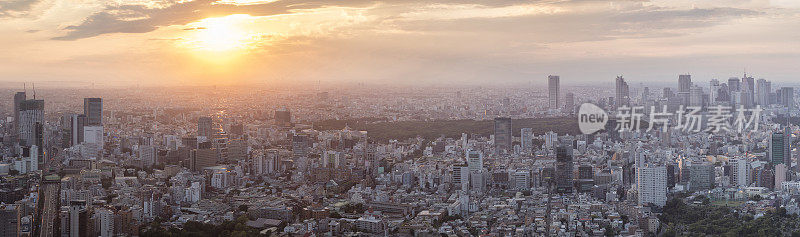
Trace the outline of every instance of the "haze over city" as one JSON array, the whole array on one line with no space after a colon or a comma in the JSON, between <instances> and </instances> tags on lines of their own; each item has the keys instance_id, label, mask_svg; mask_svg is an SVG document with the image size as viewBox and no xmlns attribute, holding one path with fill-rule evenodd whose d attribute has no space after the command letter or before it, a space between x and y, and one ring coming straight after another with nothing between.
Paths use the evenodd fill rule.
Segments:
<instances>
[{"instance_id":1,"label":"haze over city","mask_svg":"<svg viewBox=\"0 0 800 237\"><path fill-rule=\"evenodd\" d=\"M800 59L800 2L789 0L732 0L690 1L684 0L618 1L548 0L392 1L199 0L191 1L165 0L110 1L102 0L10 0L0 2L0 80L6 86L20 87L22 82L40 82L41 86L57 84L64 86L143 86L319 83L323 84L358 83L406 85L508 85L543 84L548 74L561 74L566 85L597 83L623 74L633 83L666 83L679 74L692 73L696 78L721 79L741 75L745 70L757 77L779 82L793 82L800 73L796 64Z\"/></svg>"},{"instance_id":2,"label":"haze over city","mask_svg":"<svg viewBox=\"0 0 800 237\"><path fill-rule=\"evenodd\" d=\"M0 0L0 237L100 237L224 236L305 237L328 236L365 237L623 236L628 237L725 236L800 236L800 104L797 97L800 54L800 0L385 0L376 1L230 0Z\"/></svg>"}]
</instances>

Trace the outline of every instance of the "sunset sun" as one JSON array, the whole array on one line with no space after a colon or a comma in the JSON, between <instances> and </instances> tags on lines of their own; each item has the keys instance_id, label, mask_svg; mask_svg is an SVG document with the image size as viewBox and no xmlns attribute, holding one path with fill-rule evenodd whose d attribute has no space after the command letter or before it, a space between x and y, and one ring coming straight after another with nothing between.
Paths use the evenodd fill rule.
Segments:
<instances>
[{"instance_id":1,"label":"sunset sun","mask_svg":"<svg viewBox=\"0 0 800 237\"><path fill-rule=\"evenodd\" d=\"M243 28L240 24L243 18L247 17L247 15L233 15L229 16L216 18L207 18L192 24L193 28L188 28L195 32L188 37L188 46L195 50L210 52L232 52L246 49L255 44L254 35Z\"/></svg>"}]
</instances>

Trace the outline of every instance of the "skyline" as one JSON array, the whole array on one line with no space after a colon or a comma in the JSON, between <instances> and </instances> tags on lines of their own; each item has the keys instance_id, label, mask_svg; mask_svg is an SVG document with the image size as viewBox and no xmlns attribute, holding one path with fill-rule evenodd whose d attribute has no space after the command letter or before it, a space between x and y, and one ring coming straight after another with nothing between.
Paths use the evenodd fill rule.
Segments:
<instances>
[{"instance_id":1,"label":"skyline","mask_svg":"<svg viewBox=\"0 0 800 237\"><path fill-rule=\"evenodd\" d=\"M800 72L793 64L800 59L799 33L794 30L800 25L800 3L784 0L720 1L468 1L347 1L332 3L305 1L246 1L220 0L172 1L168 0L112 1L83 0L78 4L69 4L64 0L20 0L0 3L0 34L10 36L1 38L0 59L0 80L6 84L26 82L44 84L50 82L102 87L139 86L286 84L324 84L356 83L386 85L544 85L547 75L559 75L564 85L608 83L621 74L635 87L644 81L673 86L678 74L691 73L695 82L702 85L713 78L724 80L745 72L781 84L792 83Z\"/></svg>"}]
</instances>

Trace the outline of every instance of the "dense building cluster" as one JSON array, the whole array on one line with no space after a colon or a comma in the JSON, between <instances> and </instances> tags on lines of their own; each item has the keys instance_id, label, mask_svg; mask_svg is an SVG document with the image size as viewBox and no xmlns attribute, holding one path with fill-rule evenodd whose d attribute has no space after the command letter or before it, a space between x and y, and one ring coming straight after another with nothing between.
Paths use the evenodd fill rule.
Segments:
<instances>
[{"instance_id":1,"label":"dense building cluster","mask_svg":"<svg viewBox=\"0 0 800 237\"><path fill-rule=\"evenodd\" d=\"M797 104L792 86L773 90L771 82L746 76L721 83L714 78L707 87L693 83L690 75L679 75L677 89L629 86L622 76L616 78L615 88L562 87L560 76L550 75L547 89L531 88L363 88L291 90L242 88L134 89L126 92L98 90L53 90L36 93L16 92L4 105L0 173L0 236L133 236L196 231L193 227L214 226L230 236L236 231L271 236L357 236L361 235L410 236L587 236L620 235L654 236L677 228L664 226L660 217L671 200L685 201L689 205L723 205L756 218L780 207L791 214L799 214L800 172L797 159ZM685 107L699 107L700 114L711 115L715 106L729 106L731 110L760 108L758 119L743 132L731 129L694 132L677 129L619 129L623 122L611 111L606 129L592 134L559 134L554 127L523 127L517 121L533 118L546 122L567 116L575 122L561 126L577 127L579 108L582 103L592 103L608 111L637 106L658 108L679 115ZM486 134L461 128L461 136L426 137L375 139L369 130L353 129L346 121L391 124L404 121L491 120L491 133ZM320 128L319 124L341 121L343 126ZM649 118L651 111L643 110L643 122L657 123ZM677 125L677 116L657 121ZM724 120L733 125L734 115Z\"/></svg>"}]
</instances>

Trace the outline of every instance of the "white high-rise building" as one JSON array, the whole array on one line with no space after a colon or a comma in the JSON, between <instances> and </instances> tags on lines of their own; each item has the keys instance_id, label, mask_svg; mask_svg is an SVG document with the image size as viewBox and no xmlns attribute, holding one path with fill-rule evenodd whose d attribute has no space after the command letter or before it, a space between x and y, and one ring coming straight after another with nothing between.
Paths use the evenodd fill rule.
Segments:
<instances>
[{"instance_id":1,"label":"white high-rise building","mask_svg":"<svg viewBox=\"0 0 800 237\"><path fill-rule=\"evenodd\" d=\"M545 134L545 144L547 148L553 148L558 141L558 134L552 131L551 131Z\"/></svg>"},{"instance_id":2,"label":"white high-rise building","mask_svg":"<svg viewBox=\"0 0 800 237\"><path fill-rule=\"evenodd\" d=\"M783 164L779 164L775 166L774 182L774 186L777 190L782 188L782 183L786 181L787 181L787 165Z\"/></svg>"},{"instance_id":3,"label":"white high-rise building","mask_svg":"<svg viewBox=\"0 0 800 237\"><path fill-rule=\"evenodd\" d=\"M264 154L257 154L253 156L252 161L252 173L256 175L259 175L264 174L265 170L264 171L265 165L264 163L265 159Z\"/></svg>"},{"instance_id":4,"label":"white high-rise building","mask_svg":"<svg viewBox=\"0 0 800 237\"><path fill-rule=\"evenodd\" d=\"M268 174L273 174L281 171L280 166L279 154L278 150L269 150L266 152L265 163L265 172L270 173Z\"/></svg>"},{"instance_id":5,"label":"white high-rise building","mask_svg":"<svg viewBox=\"0 0 800 237\"><path fill-rule=\"evenodd\" d=\"M732 179L731 185L738 187L746 187L749 185L748 180L748 175L750 174L749 169L749 165L746 159L731 159L729 162L732 168L732 175L731 179Z\"/></svg>"},{"instance_id":6,"label":"white high-rise building","mask_svg":"<svg viewBox=\"0 0 800 237\"><path fill-rule=\"evenodd\" d=\"M84 143L97 144L98 144L101 149L103 148L103 127L101 126L84 126Z\"/></svg>"},{"instance_id":7,"label":"white high-rise building","mask_svg":"<svg viewBox=\"0 0 800 237\"><path fill-rule=\"evenodd\" d=\"M201 189L200 182L192 182L190 186L185 189L184 200L186 202L191 203L195 203L199 201L201 197Z\"/></svg>"},{"instance_id":8,"label":"white high-rise building","mask_svg":"<svg viewBox=\"0 0 800 237\"><path fill-rule=\"evenodd\" d=\"M533 145L532 141L533 137L533 133L532 128L523 128L522 127L520 135L521 134L520 140L521 138L521 145L522 149L525 154L529 154L531 153L533 149Z\"/></svg>"},{"instance_id":9,"label":"white high-rise building","mask_svg":"<svg viewBox=\"0 0 800 237\"><path fill-rule=\"evenodd\" d=\"M470 180L469 177L470 173L469 168L468 166L460 165L455 165L454 167L453 165L452 178L452 184L453 184L455 188L459 188L464 191L468 191L469 189L469 184Z\"/></svg>"},{"instance_id":10,"label":"white high-rise building","mask_svg":"<svg viewBox=\"0 0 800 237\"><path fill-rule=\"evenodd\" d=\"M139 157L144 167L152 167L156 162L156 151L154 147L152 146L140 146L139 149Z\"/></svg>"},{"instance_id":11,"label":"white high-rise building","mask_svg":"<svg viewBox=\"0 0 800 237\"><path fill-rule=\"evenodd\" d=\"M649 203L662 207L666 204L667 198L667 171L666 166L638 166L636 173L637 181L638 201L639 205L643 205Z\"/></svg>"},{"instance_id":12,"label":"white high-rise building","mask_svg":"<svg viewBox=\"0 0 800 237\"><path fill-rule=\"evenodd\" d=\"M88 157L86 158L93 158L98 159L102 158L102 151L104 147L103 134L103 126L83 126L83 145L85 150Z\"/></svg>"},{"instance_id":13,"label":"white high-rise building","mask_svg":"<svg viewBox=\"0 0 800 237\"><path fill-rule=\"evenodd\" d=\"M98 236L105 237L109 237L114 236L114 212L108 209L104 208L99 208L94 211L95 227Z\"/></svg>"},{"instance_id":14,"label":"white high-rise building","mask_svg":"<svg viewBox=\"0 0 800 237\"><path fill-rule=\"evenodd\" d=\"M474 150L469 150L467 153L467 159L468 165L470 172L477 172L482 170L483 164L483 155L480 151Z\"/></svg>"}]
</instances>

